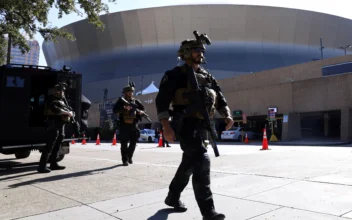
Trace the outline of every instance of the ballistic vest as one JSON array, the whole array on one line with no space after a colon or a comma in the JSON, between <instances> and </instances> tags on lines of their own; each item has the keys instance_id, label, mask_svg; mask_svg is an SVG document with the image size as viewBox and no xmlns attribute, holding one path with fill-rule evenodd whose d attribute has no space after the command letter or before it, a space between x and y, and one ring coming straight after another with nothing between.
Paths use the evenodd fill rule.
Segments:
<instances>
[{"instance_id":1,"label":"ballistic vest","mask_svg":"<svg viewBox=\"0 0 352 220\"><path fill-rule=\"evenodd\" d=\"M55 102L58 103L59 108L63 110L67 111L67 108L63 100L57 99L53 99L51 100L45 104L44 113L45 116L60 116L62 121L69 123L71 119L72 118L66 115L64 115L58 114L56 113L51 110L50 105Z\"/></svg>"},{"instance_id":2,"label":"ballistic vest","mask_svg":"<svg viewBox=\"0 0 352 220\"><path fill-rule=\"evenodd\" d=\"M212 118L215 114L216 99L217 97L216 92L213 88L213 84L212 79L210 75L206 70L202 69L200 73L195 73L198 83L200 88L205 88L206 98L206 105L210 118ZM187 105L185 106L192 104L190 98L189 100L188 94L191 94L195 92L195 90L191 88L190 82L188 80L186 88L178 88L176 91L172 101L172 105ZM200 112L197 111L187 117L196 117L200 119L203 119L203 117L200 113ZM180 66L182 67L176 67L182 72L186 72L186 70L184 66Z\"/></svg>"},{"instance_id":3,"label":"ballistic vest","mask_svg":"<svg viewBox=\"0 0 352 220\"><path fill-rule=\"evenodd\" d=\"M137 116L136 113L136 111L129 110L125 109L122 110L122 115L124 123L129 124L130 124L134 123ZM130 100L132 101L128 101L130 102L134 104L135 104L135 99Z\"/></svg>"}]
</instances>

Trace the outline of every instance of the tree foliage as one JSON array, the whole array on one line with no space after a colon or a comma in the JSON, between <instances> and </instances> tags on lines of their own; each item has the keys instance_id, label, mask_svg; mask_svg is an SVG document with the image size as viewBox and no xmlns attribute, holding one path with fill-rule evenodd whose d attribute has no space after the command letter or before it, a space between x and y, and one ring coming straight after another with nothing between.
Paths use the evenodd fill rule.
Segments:
<instances>
[{"instance_id":1,"label":"tree foliage","mask_svg":"<svg viewBox=\"0 0 352 220\"><path fill-rule=\"evenodd\" d=\"M7 40L5 38L1 38L0 36L0 65L6 64L5 63L5 62L7 54Z\"/></svg>"},{"instance_id":2,"label":"tree foliage","mask_svg":"<svg viewBox=\"0 0 352 220\"><path fill-rule=\"evenodd\" d=\"M50 40L57 43L57 37L62 37L71 40L75 40L73 35L55 26L51 25L48 19L48 15L51 8L56 7L58 10L58 18L61 18L65 15L74 13L80 16L86 15L89 23L90 23L100 30L104 30L104 25L100 20L99 15L104 12L109 13L108 3L116 2L116 0L91 0L0 0L0 43L5 38L5 34L11 35L12 46L18 46L23 54L31 50L25 38L21 32L23 32L31 38L38 32L42 35L45 41Z\"/></svg>"}]
</instances>

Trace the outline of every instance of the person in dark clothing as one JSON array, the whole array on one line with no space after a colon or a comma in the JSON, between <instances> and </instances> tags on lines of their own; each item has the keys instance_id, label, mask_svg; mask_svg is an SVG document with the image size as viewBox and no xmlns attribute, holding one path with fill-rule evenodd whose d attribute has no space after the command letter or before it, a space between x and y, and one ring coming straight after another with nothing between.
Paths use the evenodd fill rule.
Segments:
<instances>
[{"instance_id":1,"label":"person in dark clothing","mask_svg":"<svg viewBox=\"0 0 352 220\"><path fill-rule=\"evenodd\" d=\"M138 99L133 98L134 87L131 84L123 89L123 97L119 98L113 108L113 112L116 114L119 114L120 121L119 132L119 137L121 144L121 154L123 165L126 166L133 163L133 159L132 161L138 138L140 137L140 131L137 126L139 120L141 120L141 116L144 112L145 108L142 104ZM132 104L138 106L138 108L134 108L123 101L122 98L126 100L127 102Z\"/></svg>"},{"instance_id":2,"label":"person in dark clothing","mask_svg":"<svg viewBox=\"0 0 352 220\"><path fill-rule=\"evenodd\" d=\"M165 143L167 147L172 147L168 144L170 143L165 139L164 133L164 131L163 127L161 127L162 135L163 147L165 147Z\"/></svg>"},{"instance_id":3,"label":"person in dark clothing","mask_svg":"<svg viewBox=\"0 0 352 220\"><path fill-rule=\"evenodd\" d=\"M206 70L200 66L204 58L205 46L203 42L196 39L183 41L178 52L179 57L186 62L184 65L175 67L171 70L166 71L160 83L159 90L156 99L156 106L159 119L164 129L163 133L167 141L174 142L176 137L180 141L180 145L183 152L182 160L174 177L169 187L169 192L165 200L165 204L179 211L186 211L187 209L180 199L181 194L187 185L192 174L193 174L192 180L195 197L204 220L221 220L225 219L225 215L215 211L214 203L210 186L210 161L205 144L206 136L207 132L204 127L204 119L199 112L195 112L189 115L185 115L183 110L192 103L187 97L193 90L190 86L188 75L192 70L196 76L199 86L203 87L206 91L207 101L207 110L211 118L214 118L215 109L225 118L226 126L226 131L233 126L233 120L228 105L214 77ZM169 121L170 113L169 106L172 102L172 126Z\"/></svg>"},{"instance_id":4,"label":"person in dark clothing","mask_svg":"<svg viewBox=\"0 0 352 220\"><path fill-rule=\"evenodd\" d=\"M155 128L155 138L157 141L158 143L160 132L159 128Z\"/></svg>"},{"instance_id":5,"label":"person in dark clothing","mask_svg":"<svg viewBox=\"0 0 352 220\"><path fill-rule=\"evenodd\" d=\"M66 123L70 122L70 118L74 116L74 112L70 111L70 107L66 105L63 99L65 89L68 85L64 83L59 83L54 86L52 95L47 98L45 105L45 109L44 113L46 117L47 140L46 145L42 152L37 172L42 173L46 173L51 172L51 170L61 170L66 168L63 166L59 166L57 162L58 153L60 149L63 140L65 136L65 132L64 128ZM50 164L50 169L47 166L48 161Z\"/></svg>"}]
</instances>

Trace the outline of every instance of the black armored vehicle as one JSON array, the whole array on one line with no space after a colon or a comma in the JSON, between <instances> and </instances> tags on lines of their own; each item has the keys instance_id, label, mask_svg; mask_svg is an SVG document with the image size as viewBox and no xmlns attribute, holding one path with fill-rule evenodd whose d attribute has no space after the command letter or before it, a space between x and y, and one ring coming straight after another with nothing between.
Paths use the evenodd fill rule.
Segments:
<instances>
[{"instance_id":1,"label":"black armored vehicle","mask_svg":"<svg viewBox=\"0 0 352 220\"><path fill-rule=\"evenodd\" d=\"M59 81L64 82L69 86L65 92L65 96L68 103L72 108L75 113L75 120L76 124L70 123L65 126L65 131L66 135L59 153L58 161L62 160L65 154L69 154L70 141L75 140L82 140L82 135L88 127L87 118L88 120L88 110L91 104L89 100L82 95L81 86L82 88L82 75L71 71L70 67L65 66L60 71L49 67L30 65L9 64L11 65L4 65L0 67L0 153L5 154L15 154L16 158L20 159L27 158L33 149L41 151L45 146L46 140L46 134L44 110L44 103L51 94L53 86ZM80 130L77 133L77 123Z\"/></svg>"}]
</instances>

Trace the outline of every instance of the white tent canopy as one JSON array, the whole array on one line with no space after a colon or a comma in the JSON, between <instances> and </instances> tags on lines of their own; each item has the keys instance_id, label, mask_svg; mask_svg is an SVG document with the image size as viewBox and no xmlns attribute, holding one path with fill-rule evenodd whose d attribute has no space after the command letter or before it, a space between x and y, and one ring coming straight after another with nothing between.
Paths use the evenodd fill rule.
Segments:
<instances>
[{"instance_id":1,"label":"white tent canopy","mask_svg":"<svg viewBox=\"0 0 352 220\"><path fill-rule=\"evenodd\" d=\"M143 95L157 92L160 90L154 85L154 81L152 81L150 85L141 91L139 91L135 94L137 95L141 95L141 94Z\"/></svg>"}]
</instances>

